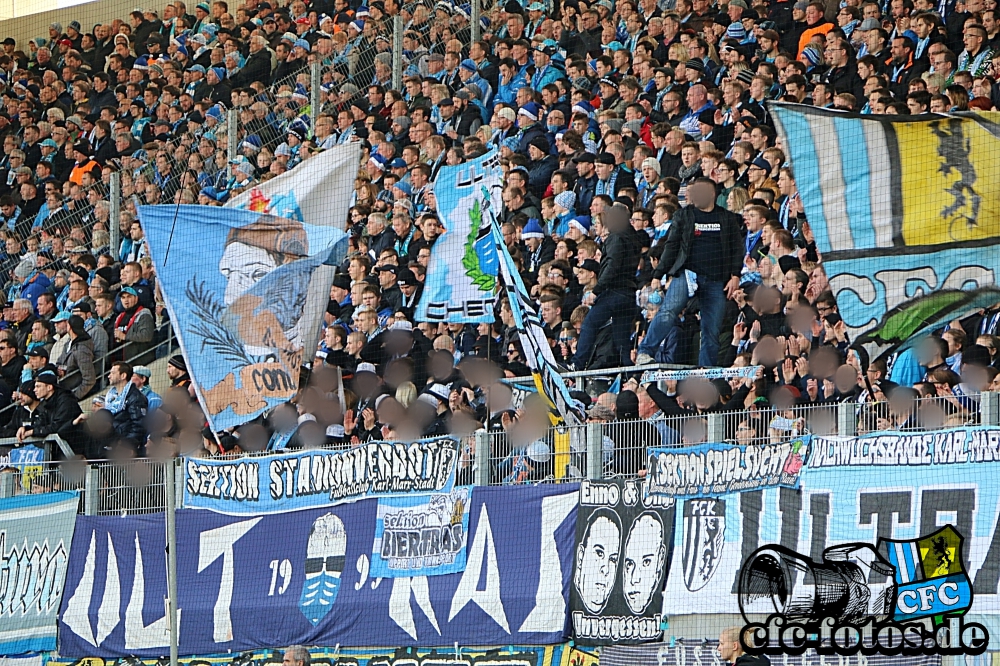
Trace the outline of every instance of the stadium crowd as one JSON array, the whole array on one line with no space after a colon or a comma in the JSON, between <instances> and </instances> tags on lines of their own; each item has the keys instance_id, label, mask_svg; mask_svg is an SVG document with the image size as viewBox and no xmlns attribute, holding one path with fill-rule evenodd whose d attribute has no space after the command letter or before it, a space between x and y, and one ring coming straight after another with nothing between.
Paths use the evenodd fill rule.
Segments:
<instances>
[{"instance_id":1,"label":"stadium crowd","mask_svg":"<svg viewBox=\"0 0 1000 666\"><path fill-rule=\"evenodd\" d=\"M185 3L180 0L87 27L73 20L25 43L3 40L0 178L0 267L9 277L0 350L6 435L21 439L59 432L86 458L223 454L490 430L498 433L494 478L506 482L534 480L552 473L547 408L535 395L513 404L513 389L499 380L531 375L508 303L499 298L495 325L436 324L414 320L433 245L443 232L433 185L439 170L498 148L504 172L502 236L537 304L554 356L567 369L609 368L663 362L702 367L763 366L755 376L731 380L692 378L658 387L626 374L616 392L573 391L591 420L616 423L604 460L609 471L631 475L642 469L644 445L704 441L707 414L728 413L727 439L766 442L837 425L831 407L855 402L859 430L927 428L976 418L979 391L998 388L998 314L990 311L953 324L890 366L851 346L769 111L769 99L871 114L911 114L996 108L999 99L1000 41L995 0L797 0L595 0L513 0L483 7L478 41L472 41L471 7L452 3L340 0ZM331 289L326 325L309 381L296 403L217 438L207 431L182 358L169 359L170 390L161 397L149 390L150 370L168 324L135 208L136 202L220 205L253 185L307 164L315 153L345 142L361 142L363 155L350 206L351 252ZM403 15L403 87L392 89L392 16ZM112 173L121 173L122 213L112 220L108 184ZM311 66L321 68L320 110L312 113ZM85 416L77 402L100 392L94 410ZM240 153L231 160L224 146L235 131ZM114 224L124 241L109 247Z\"/></svg>"}]
</instances>

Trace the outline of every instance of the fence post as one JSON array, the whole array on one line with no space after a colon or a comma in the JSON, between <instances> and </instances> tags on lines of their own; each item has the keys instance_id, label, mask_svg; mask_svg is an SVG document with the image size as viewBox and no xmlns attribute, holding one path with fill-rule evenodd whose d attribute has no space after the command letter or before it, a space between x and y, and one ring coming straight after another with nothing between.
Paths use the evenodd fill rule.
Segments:
<instances>
[{"instance_id":1,"label":"fence post","mask_svg":"<svg viewBox=\"0 0 1000 666\"><path fill-rule=\"evenodd\" d=\"M402 43L403 31L404 26L401 14L397 13L393 18L392 83L392 87L397 90L401 89L402 85L402 77L403 67L402 63L403 55L403 47Z\"/></svg>"},{"instance_id":2,"label":"fence post","mask_svg":"<svg viewBox=\"0 0 1000 666\"><path fill-rule=\"evenodd\" d=\"M95 465L88 465L85 478L84 505L84 514L88 516L97 516L100 504L100 471Z\"/></svg>"},{"instance_id":3,"label":"fence post","mask_svg":"<svg viewBox=\"0 0 1000 666\"><path fill-rule=\"evenodd\" d=\"M598 422L590 422L585 425L586 431L587 467L586 475L589 480L601 480L603 477L603 430L602 423Z\"/></svg>"},{"instance_id":4,"label":"fence post","mask_svg":"<svg viewBox=\"0 0 1000 666\"><path fill-rule=\"evenodd\" d=\"M178 646L177 569L176 508L176 468L178 461L173 459L164 463L165 469L164 491L166 502L167 559L168 589L167 609L169 629L170 666L178 666Z\"/></svg>"},{"instance_id":5,"label":"fence post","mask_svg":"<svg viewBox=\"0 0 1000 666\"><path fill-rule=\"evenodd\" d=\"M321 62L317 60L311 64L310 79L310 124L314 134L320 107L321 66Z\"/></svg>"},{"instance_id":6,"label":"fence post","mask_svg":"<svg viewBox=\"0 0 1000 666\"><path fill-rule=\"evenodd\" d=\"M475 485L480 486L485 486L489 485L490 475L490 433L484 429L480 429L475 432L475 448L474 452L475 474Z\"/></svg>"},{"instance_id":7,"label":"fence post","mask_svg":"<svg viewBox=\"0 0 1000 666\"><path fill-rule=\"evenodd\" d=\"M842 402L838 404L837 415L837 421L838 427L837 431L840 436L857 436L857 417L855 409L856 404L848 402Z\"/></svg>"},{"instance_id":8,"label":"fence post","mask_svg":"<svg viewBox=\"0 0 1000 666\"><path fill-rule=\"evenodd\" d=\"M228 161L231 165L235 161L238 155L239 143L238 131L239 117L239 109L234 108L227 111L227 155Z\"/></svg>"},{"instance_id":9,"label":"fence post","mask_svg":"<svg viewBox=\"0 0 1000 666\"><path fill-rule=\"evenodd\" d=\"M109 210L109 224L110 246L111 253L115 261L119 260L119 255L121 239L120 229L121 193L121 176L120 172L116 171L110 175Z\"/></svg>"},{"instance_id":10,"label":"fence post","mask_svg":"<svg viewBox=\"0 0 1000 666\"><path fill-rule=\"evenodd\" d=\"M471 0L471 9L470 13L471 29L471 41L474 43L480 40L481 31L480 18L480 0Z\"/></svg>"},{"instance_id":11,"label":"fence post","mask_svg":"<svg viewBox=\"0 0 1000 666\"><path fill-rule=\"evenodd\" d=\"M720 443L725 441L726 437L726 428L725 415L721 413L709 413L707 427L707 442L714 443Z\"/></svg>"},{"instance_id":12,"label":"fence post","mask_svg":"<svg viewBox=\"0 0 1000 666\"><path fill-rule=\"evenodd\" d=\"M980 395L981 425L995 426L1000 425L1000 393L988 391L984 391Z\"/></svg>"},{"instance_id":13,"label":"fence post","mask_svg":"<svg viewBox=\"0 0 1000 666\"><path fill-rule=\"evenodd\" d=\"M16 482L15 474L8 473L0 475L0 498L9 498L15 495Z\"/></svg>"}]
</instances>

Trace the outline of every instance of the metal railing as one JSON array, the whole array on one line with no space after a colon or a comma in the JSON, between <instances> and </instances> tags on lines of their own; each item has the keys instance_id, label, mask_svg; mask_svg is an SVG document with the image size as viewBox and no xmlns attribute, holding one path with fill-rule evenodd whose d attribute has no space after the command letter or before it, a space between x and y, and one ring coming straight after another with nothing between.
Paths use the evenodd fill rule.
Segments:
<instances>
[{"instance_id":1,"label":"metal railing","mask_svg":"<svg viewBox=\"0 0 1000 666\"><path fill-rule=\"evenodd\" d=\"M572 482L581 480L639 476L644 472L649 448L678 447L715 442L764 445L780 443L804 435L852 437L871 431L858 426L866 420L866 410L875 409L885 414L878 430L906 432L927 431L970 425L1000 426L1000 394L984 392L966 409L959 409L950 398L928 398L914 401L913 407L895 413L887 403L842 403L802 406L780 412L771 409L670 416L655 415L647 419L619 421L593 421L570 427L550 428L538 433L483 429L458 438L457 484L488 486ZM176 485L173 494L167 492L170 485L169 459L87 460L71 459L60 462L44 462L23 466L12 465L0 474L0 497L63 490L78 490L81 494L80 512L89 515L132 515L165 511L173 498L179 506L183 489ZM59 437L50 437L48 443L68 451L68 446ZM0 446L16 444L15 440L0 440ZM950 408L945 418L938 418Z\"/></svg>"}]
</instances>

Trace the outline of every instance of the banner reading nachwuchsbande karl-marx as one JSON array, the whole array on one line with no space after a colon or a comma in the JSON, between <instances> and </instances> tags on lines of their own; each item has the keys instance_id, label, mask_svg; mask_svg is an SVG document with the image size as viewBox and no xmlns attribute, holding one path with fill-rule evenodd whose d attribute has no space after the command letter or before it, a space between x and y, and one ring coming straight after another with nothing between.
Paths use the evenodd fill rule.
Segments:
<instances>
[{"instance_id":1,"label":"banner reading nachwuchsbande karl-marx","mask_svg":"<svg viewBox=\"0 0 1000 666\"><path fill-rule=\"evenodd\" d=\"M371 497L417 493L450 493L454 485L457 456L457 441L449 436L410 442L372 442L344 451L312 450L233 460L186 458L184 468L184 507L201 508L231 514L256 514L290 511Z\"/></svg>"},{"instance_id":2,"label":"banner reading nachwuchsbande karl-marx","mask_svg":"<svg viewBox=\"0 0 1000 666\"><path fill-rule=\"evenodd\" d=\"M571 614L573 635L576 642L587 645L615 643L620 644L638 643L659 640L662 635L663 592L671 560L674 526L674 499L647 495L643 481L619 480L604 482L583 481L580 487L573 583L571 590Z\"/></svg>"}]
</instances>

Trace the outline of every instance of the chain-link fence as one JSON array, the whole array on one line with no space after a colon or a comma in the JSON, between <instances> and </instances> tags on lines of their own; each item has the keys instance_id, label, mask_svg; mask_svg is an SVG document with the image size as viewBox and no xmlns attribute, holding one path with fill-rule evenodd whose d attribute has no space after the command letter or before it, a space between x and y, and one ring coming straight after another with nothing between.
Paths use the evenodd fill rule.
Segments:
<instances>
[{"instance_id":1,"label":"chain-link fence","mask_svg":"<svg viewBox=\"0 0 1000 666\"><path fill-rule=\"evenodd\" d=\"M671 415L655 414L646 419L594 421L570 427L548 427L538 432L520 431L516 422L458 437L457 483L463 485L507 485L573 482L583 479L634 478L645 474L649 450L721 442L745 445L775 445L808 435L850 437L876 432L923 433L967 425L1000 425L1000 394L984 392L973 400L933 397L913 400L908 404L879 402L863 403L847 402L793 407L789 409L751 409L734 412L710 411L703 414ZM73 459L56 463L48 462L25 467L14 465L0 472L0 497L60 490L80 490L81 496L80 512L92 515L131 515L163 511L167 506L167 466L171 461L144 459L85 461ZM176 489L179 506L181 488ZM879 413L873 422L872 411Z\"/></svg>"}]
</instances>

